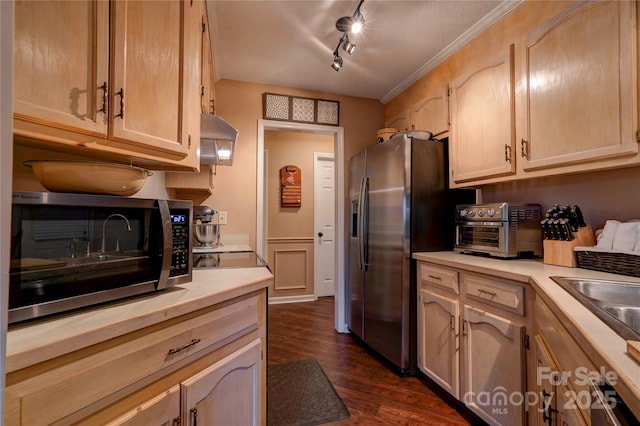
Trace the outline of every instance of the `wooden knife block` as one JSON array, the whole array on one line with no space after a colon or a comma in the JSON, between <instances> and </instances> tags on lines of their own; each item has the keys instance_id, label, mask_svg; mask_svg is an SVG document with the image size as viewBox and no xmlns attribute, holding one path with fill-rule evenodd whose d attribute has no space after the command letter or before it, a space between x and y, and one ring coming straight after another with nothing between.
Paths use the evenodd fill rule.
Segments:
<instances>
[{"instance_id":1,"label":"wooden knife block","mask_svg":"<svg viewBox=\"0 0 640 426\"><path fill-rule=\"evenodd\" d=\"M574 252L574 248L577 246L595 246L595 237L590 224L585 227L579 228L579 231L573 233L575 238L569 241L557 240L543 240L544 263L561 266L576 267L576 260Z\"/></svg>"}]
</instances>

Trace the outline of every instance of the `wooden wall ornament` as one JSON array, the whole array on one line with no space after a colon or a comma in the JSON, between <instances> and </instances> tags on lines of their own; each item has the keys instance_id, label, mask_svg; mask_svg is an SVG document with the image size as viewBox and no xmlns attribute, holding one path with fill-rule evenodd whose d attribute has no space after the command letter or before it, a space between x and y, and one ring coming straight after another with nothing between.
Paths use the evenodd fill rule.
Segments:
<instances>
[{"instance_id":1,"label":"wooden wall ornament","mask_svg":"<svg viewBox=\"0 0 640 426\"><path fill-rule=\"evenodd\" d=\"M286 165L280 169L281 197L281 207L301 207L301 170L298 166L292 165Z\"/></svg>"}]
</instances>

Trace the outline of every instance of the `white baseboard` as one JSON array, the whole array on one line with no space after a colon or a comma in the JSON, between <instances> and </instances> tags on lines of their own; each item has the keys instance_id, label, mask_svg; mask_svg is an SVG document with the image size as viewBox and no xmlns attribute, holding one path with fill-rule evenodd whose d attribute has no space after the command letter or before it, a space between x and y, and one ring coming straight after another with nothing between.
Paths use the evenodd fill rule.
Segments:
<instances>
[{"instance_id":1,"label":"white baseboard","mask_svg":"<svg viewBox=\"0 0 640 426\"><path fill-rule=\"evenodd\" d=\"M267 300L269 304L277 304L292 303L305 302L316 301L318 298L314 295L298 295L296 296L289 296L271 297Z\"/></svg>"}]
</instances>

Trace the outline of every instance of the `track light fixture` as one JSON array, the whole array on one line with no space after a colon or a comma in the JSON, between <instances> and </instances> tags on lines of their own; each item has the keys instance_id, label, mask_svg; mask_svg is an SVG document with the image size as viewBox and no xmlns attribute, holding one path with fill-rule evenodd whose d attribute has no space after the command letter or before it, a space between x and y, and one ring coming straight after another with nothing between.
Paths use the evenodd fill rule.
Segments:
<instances>
[{"instance_id":1,"label":"track light fixture","mask_svg":"<svg viewBox=\"0 0 640 426\"><path fill-rule=\"evenodd\" d=\"M334 52L334 59L331 66L335 71L339 71L343 64L343 60L339 54L339 49L342 45L343 50L350 55L354 52L356 45L349 41L348 33L357 34L362 30L365 21L363 16L360 11L360 8L364 0L360 0L353 16L346 16L339 18L336 22L336 28L343 33Z\"/></svg>"},{"instance_id":2,"label":"track light fixture","mask_svg":"<svg viewBox=\"0 0 640 426\"><path fill-rule=\"evenodd\" d=\"M340 56L338 50L339 45L334 52L334 58L333 62L331 66L336 72L339 71L343 64L343 60Z\"/></svg>"},{"instance_id":3,"label":"track light fixture","mask_svg":"<svg viewBox=\"0 0 640 426\"><path fill-rule=\"evenodd\" d=\"M356 45L350 42L347 33L344 33L341 39L341 43L344 50L346 52L350 55L352 54L355 49Z\"/></svg>"}]
</instances>

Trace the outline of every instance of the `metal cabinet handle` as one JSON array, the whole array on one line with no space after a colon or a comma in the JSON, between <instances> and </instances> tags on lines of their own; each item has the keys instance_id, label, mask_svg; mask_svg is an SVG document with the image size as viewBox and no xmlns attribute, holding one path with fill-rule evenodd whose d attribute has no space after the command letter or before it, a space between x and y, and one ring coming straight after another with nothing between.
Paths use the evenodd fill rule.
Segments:
<instances>
[{"instance_id":1,"label":"metal cabinet handle","mask_svg":"<svg viewBox=\"0 0 640 426\"><path fill-rule=\"evenodd\" d=\"M521 154L522 158L530 159L529 158L529 144L527 140L521 139Z\"/></svg>"},{"instance_id":2,"label":"metal cabinet handle","mask_svg":"<svg viewBox=\"0 0 640 426\"><path fill-rule=\"evenodd\" d=\"M543 422L547 422L548 426L552 426L553 422L553 414L558 412L558 410L552 407L551 402L551 398L552 394L548 393L543 388ZM548 398L549 403L547 406L545 398Z\"/></svg>"},{"instance_id":3,"label":"metal cabinet handle","mask_svg":"<svg viewBox=\"0 0 640 426\"><path fill-rule=\"evenodd\" d=\"M507 144L505 144L505 162L507 162L511 163L511 146Z\"/></svg>"},{"instance_id":4,"label":"metal cabinet handle","mask_svg":"<svg viewBox=\"0 0 640 426\"><path fill-rule=\"evenodd\" d=\"M188 343L182 346L177 348L173 348L168 351L168 356L173 355L183 350L195 345L201 341L201 339L197 338L199 339L193 339Z\"/></svg>"},{"instance_id":5,"label":"metal cabinet handle","mask_svg":"<svg viewBox=\"0 0 640 426\"><path fill-rule=\"evenodd\" d=\"M108 88L106 80L99 88L103 91L102 98L102 108L97 111L105 114L107 113L108 97Z\"/></svg>"},{"instance_id":6,"label":"metal cabinet handle","mask_svg":"<svg viewBox=\"0 0 640 426\"><path fill-rule=\"evenodd\" d=\"M120 96L120 113L115 116L117 117L124 118L124 91L122 87L116 94L118 96Z\"/></svg>"},{"instance_id":7,"label":"metal cabinet handle","mask_svg":"<svg viewBox=\"0 0 640 426\"><path fill-rule=\"evenodd\" d=\"M462 320L462 332L463 336L466 336L467 334L467 322L466 320Z\"/></svg>"},{"instance_id":8,"label":"metal cabinet handle","mask_svg":"<svg viewBox=\"0 0 640 426\"><path fill-rule=\"evenodd\" d=\"M197 426L197 408L194 408L190 410L192 415L193 422L192 423L193 426Z\"/></svg>"},{"instance_id":9,"label":"metal cabinet handle","mask_svg":"<svg viewBox=\"0 0 640 426\"><path fill-rule=\"evenodd\" d=\"M428 275L429 278L440 281L443 279L441 277L432 275Z\"/></svg>"},{"instance_id":10,"label":"metal cabinet handle","mask_svg":"<svg viewBox=\"0 0 640 426\"><path fill-rule=\"evenodd\" d=\"M492 297L492 298L497 296L498 295L494 292L492 292L482 289L478 289L478 293L482 294L486 294Z\"/></svg>"},{"instance_id":11,"label":"metal cabinet handle","mask_svg":"<svg viewBox=\"0 0 640 426\"><path fill-rule=\"evenodd\" d=\"M453 332L455 329L455 317L454 315L450 315L450 328Z\"/></svg>"}]
</instances>

